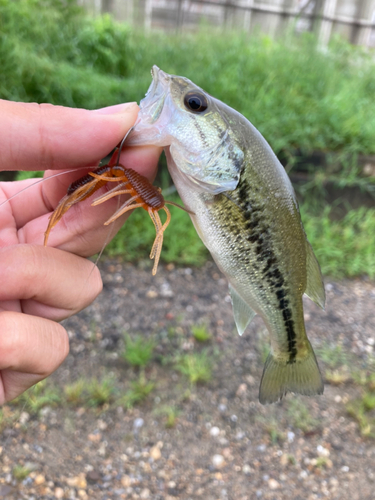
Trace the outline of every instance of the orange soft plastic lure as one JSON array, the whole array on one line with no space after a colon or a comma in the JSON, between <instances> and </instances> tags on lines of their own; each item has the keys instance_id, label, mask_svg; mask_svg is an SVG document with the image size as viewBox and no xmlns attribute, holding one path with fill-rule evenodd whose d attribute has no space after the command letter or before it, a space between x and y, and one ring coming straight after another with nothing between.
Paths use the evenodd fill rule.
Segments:
<instances>
[{"instance_id":1,"label":"orange soft plastic lure","mask_svg":"<svg viewBox=\"0 0 375 500\"><path fill-rule=\"evenodd\" d=\"M47 245L49 235L54 226L58 223L66 212L73 206L89 197L109 182L119 183L118 185L94 200L92 206L98 205L114 197L126 194L130 196L112 216L104 224L109 225L125 213L136 208L142 208L147 211L155 227L156 235L149 258L154 259L152 274L156 274L162 248L164 232L170 223L171 215L165 204L175 205L184 210L181 206L173 202L165 201L160 188L153 186L148 179L132 169L123 166L117 163L119 155L116 149L107 165L101 166L72 183L52 214L45 234L44 245ZM159 215L159 210L164 210L168 217L163 225Z\"/></svg>"}]
</instances>

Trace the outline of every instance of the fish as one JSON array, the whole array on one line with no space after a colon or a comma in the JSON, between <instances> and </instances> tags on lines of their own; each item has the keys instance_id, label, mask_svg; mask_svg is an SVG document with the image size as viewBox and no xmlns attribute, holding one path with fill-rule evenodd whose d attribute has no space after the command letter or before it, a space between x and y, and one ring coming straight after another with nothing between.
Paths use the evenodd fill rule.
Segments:
<instances>
[{"instance_id":1,"label":"fish","mask_svg":"<svg viewBox=\"0 0 375 500\"><path fill-rule=\"evenodd\" d=\"M324 385L315 354L306 333L302 298L305 294L324 310L325 304L325 291L320 267L304 230L295 193L288 176L268 143L258 130L240 113L207 93L187 78L168 74L153 65L152 82L145 97L140 103L140 111L136 122L124 145L154 145L164 147L168 168L176 188L189 214L198 234L219 268L228 280L235 323L240 336L257 313L261 316L270 334L270 351L265 363L259 390L259 400L261 404L274 403L290 392L310 396L324 393Z\"/></svg>"}]
</instances>

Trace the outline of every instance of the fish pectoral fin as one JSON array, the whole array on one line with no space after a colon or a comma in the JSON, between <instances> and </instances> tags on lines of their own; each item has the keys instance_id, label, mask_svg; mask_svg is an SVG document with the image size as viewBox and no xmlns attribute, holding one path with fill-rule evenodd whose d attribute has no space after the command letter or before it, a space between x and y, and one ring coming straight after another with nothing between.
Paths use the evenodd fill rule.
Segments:
<instances>
[{"instance_id":1,"label":"fish pectoral fin","mask_svg":"<svg viewBox=\"0 0 375 500\"><path fill-rule=\"evenodd\" d=\"M242 298L233 287L229 283L229 289L232 302L234 318L237 329L240 336L242 335L248 325L254 317L256 313Z\"/></svg>"},{"instance_id":2,"label":"fish pectoral fin","mask_svg":"<svg viewBox=\"0 0 375 500\"><path fill-rule=\"evenodd\" d=\"M313 251L311 244L306 240L306 259L307 281L306 288L304 293L313 301L324 310L325 306L325 292L323 280L319 264Z\"/></svg>"},{"instance_id":3,"label":"fish pectoral fin","mask_svg":"<svg viewBox=\"0 0 375 500\"><path fill-rule=\"evenodd\" d=\"M324 389L324 385L314 352L309 342L306 356L289 363L284 360L280 361L271 352L266 360L259 391L259 400L261 404L274 403L283 397L286 393L291 392L309 396L322 394Z\"/></svg>"}]
</instances>

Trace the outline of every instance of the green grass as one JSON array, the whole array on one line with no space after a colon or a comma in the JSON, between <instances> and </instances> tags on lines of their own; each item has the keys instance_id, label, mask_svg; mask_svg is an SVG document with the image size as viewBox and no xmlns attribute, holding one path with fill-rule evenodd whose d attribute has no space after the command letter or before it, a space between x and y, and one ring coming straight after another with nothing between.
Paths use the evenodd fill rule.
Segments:
<instances>
[{"instance_id":1,"label":"green grass","mask_svg":"<svg viewBox=\"0 0 375 500\"><path fill-rule=\"evenodd\" d=\"M129 409L136 405L141 403L145 400L155 387L155 383L146 379L144 372L141 372L138 379L130 383L131 388L125 394L119 401L119 404L123 406L127 409Z\"/></svg>"},{"instance_id":2,"label":"green grass","mask_svg":"<svg viewBox=\"0 0 375 500\"><path fill-rule=\"evenodd\" d=\"M138 367L145 367L150 361L152 357L155 346L155 342L152 340L147 340L143 335L137 335L132 339L127 333L124 337L125 344L125 348L122 354L123 359L127 361L131 366Z\"/></svg>"},{"instance_id":3,"label":"green grass","mask_svg":"<svg viewBox=\"0 0 375 500\"><path fill-rule=\"evenodd\" d=\"M165 424L166 428L173 428L176 426L178 418L180 411L176 406L172 405L165 405L155 410L155 414L164 416L165 420Z\"/></svg>"},{"instance_id":4,"label":"green grass","mask_svg":"<svg viewBox=\"0 0 375 500\"><path fill-rule=\"evenodd\" d=\"M61 396L60 389L47 380L42 380L18 397L13 403L19 405L21 409L32 414L38 414L42 408L49 406L50 407L58 406L61 402Z\"/></svg>"},{"instance_id":5,"label":"green grass","mask_svg":"<svg viewBox=\"0 0 375 500\"><path fill-rule=\"evenodd\" d=\"M199 353L191 353L183 355L176 361L175 368L181 373L186 376L191 384L205 383L210 381L212 378L212 364L211 359L206 351L203 351Z\"/></svg>"},{"instance_id":6,"label":"green grass","mask_svg":"<svg viewBox=\"0 0 375 500\"><path fill-rule=\"evenodd\" d=\"M28 466L16 465L12 470L12 475L16 480L20 482L24 480L32 471L32 469L27 467Z\"/></svg>"},{"instance_id":7,"label":"green grass","mask_svg":"<svg viewBox=\"0 0 375 500\"><path fill-rule=\"evenodd\" d=\"M359 387L360 395L351 399L346 405L346 409L349 415L356 420L361 435L364 437L375 439L375 375L371 367L369 370L361 371L353 376L354 380Z\"/></svg>"},{"instance_id":8,"label":"green grass","mask_svg":"<svg viewBox=\"0 0 375 500\"><path fill-rule=\"evenodd\" d=\"M320 425L319 421L312 417L311 411L303 402L297 395L295 398L288 401L288 419L292 427L302 430L304 433L313 431L313 430L318 428Z\"/></svg>"},{"instance_id":9,"label":"green grass","mask_svg":"<svg viewBox=\"0 0 375 500\"><path fill-rule=\"evenodd\" d=\"M191 327L191 331L193 336L195 340L201 343L203 343L207 342L212 339L212 336L208 329L206 325L197 325Z\"/></svg>"},{"instance_id":10,"label":"green grass","mask_svg":"<svg viewBox=\"0 0 375 500\"><path fill-rule=\"evenodd\" d=\"M302 205L301 210L304 225L308 238L312 245L321 267L323 274L339 278L366 275L371 278L375 278L375 209L368 209L364 207L356 210L350 210L342 220L337 221L330 219L330 208L327 207L319 214Z\"/></svg>"}]
</instances>

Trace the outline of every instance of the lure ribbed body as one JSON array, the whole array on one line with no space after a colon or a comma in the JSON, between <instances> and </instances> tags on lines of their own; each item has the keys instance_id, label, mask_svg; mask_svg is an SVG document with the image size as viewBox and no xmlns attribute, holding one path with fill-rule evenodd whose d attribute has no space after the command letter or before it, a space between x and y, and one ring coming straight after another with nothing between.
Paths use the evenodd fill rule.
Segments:
<instances>
[{"instance_id":1,"label":"lure ribbed body","mask_svg":"<svg viewBox=\"0 0 375 500\"><path fill-rule=\"evenodd\" d=\"M320 306L324 307L325 295L319 266L303 229L297 201L289 179L267 142L249 121L237 112L209 95L186 78L169 75L155 67L152 71L153 82L144 100L135 126L127 141L131 145L153 144L164 147L169 170L180 195L202 240L229 281L235 321L239 334L243 332L256 313L261 315L270 333L271 351L264 368L259 397L262 403L274 402L290 391L308 395L323 393L323 384L315 356L305 331L302 297L305 293Z\"/></svg>"},{"instance_id":2,"label":"lure ribbed body","mask_svg":"<svg viewBox=\"0 0 375 500\"><path fill-rule=\"evenodd\" d=\"M147 206L156 209L160 209L164 207L164 199L159 189L154 186L147 181L145 183L145 178L137 172L132 169L127 168L126 171L126 176L130 184L133 189L135 194L137 194L140 200L147 204Z\"/></svg>"}]
</instances>

